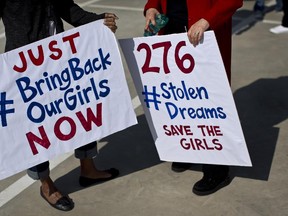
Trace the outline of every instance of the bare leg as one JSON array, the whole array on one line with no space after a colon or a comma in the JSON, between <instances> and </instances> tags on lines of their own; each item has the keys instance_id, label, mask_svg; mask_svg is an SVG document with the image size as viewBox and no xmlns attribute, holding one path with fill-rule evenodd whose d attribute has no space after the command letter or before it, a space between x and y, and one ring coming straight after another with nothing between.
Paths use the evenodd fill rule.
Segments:
<instances>
[{"instance_id":1,"label":"bare leg","mask_svg":"<svg viewBox=\"0 0 288 216\"><path fill-rule=\"evenodd\" d=\"M110 178L112 174L106 171L101 171L99 170L95 167L93 159L80 159L81 175L81 176L94 179L101 178Z\"/></svg>"},{"instance_id":2,"label":"bare leg","mask_svg":"<svg viewBox=\"0 0 288 216\"><path fill-rule=\"evenodd\" d=\"M54 204L61 198L64 196L57 190L57 189L54 184L54 183L50 177L49 177L45 179L40 179L41 183L41 190L44 196L47 200L49 203Z\"/></svg>"},{"instance_id":3,"label":"bare leg","mask_svg":"<svg viewBox=\"0 0 288 216\"><path fill-rule=\"evenodd\" d=\"M114 168L109 168L111 169L101 171L99 170L95 167L93 159L87 159L89 158L85 159L80 159L81 173L80 177L79 178L79 184L84 187L86 187L90 186L94 184L101 183L113 179L119 175L119 171L118 170Z\"/></svg>"}]
</instances>

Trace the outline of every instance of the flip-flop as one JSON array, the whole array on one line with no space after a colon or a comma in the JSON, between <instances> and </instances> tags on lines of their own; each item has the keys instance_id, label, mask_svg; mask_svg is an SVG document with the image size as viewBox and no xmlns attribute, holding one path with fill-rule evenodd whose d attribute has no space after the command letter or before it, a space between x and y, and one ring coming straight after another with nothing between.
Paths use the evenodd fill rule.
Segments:
<instances>
[{"instance_id":1,"label":"flip-flop","mask_svg":"<svg viewBox=\"0 0 288 216\"><path fill-rule=\"evenodd\" d=\"M48 202L49 205L56 209L63 211L69 211L73 209L74 207L74 203L68 196L64 196L57 200L58 201L54 204L50 203L46 197L44 195L42 191L42 189L40 186L40 194L43 199L47 202Z\"/></svg>"}]
</instances>

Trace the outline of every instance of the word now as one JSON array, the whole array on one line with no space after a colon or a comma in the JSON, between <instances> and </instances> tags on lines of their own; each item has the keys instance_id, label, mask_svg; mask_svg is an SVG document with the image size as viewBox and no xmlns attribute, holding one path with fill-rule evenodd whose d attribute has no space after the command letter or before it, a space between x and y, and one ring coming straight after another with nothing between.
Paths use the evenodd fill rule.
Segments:
<instances>
[{"instance_id":1,"label":"word now","mask_svg":"<svg viewBox=\"0 0 288 216\"><path fill-rule=\"evenodd\" d=\"M31 63L36 66L40 66L42 65L44 61L46 56L45 56L42 44L41 44L37 46L37 54L33 53L32 49L27 50L27 51L26 55L25 55L24 51L19 52L20 62L21 60L22 65L20 66L14 65L13 70L17 72L22 73L26 71L28 67L29 63L27 59L30 59ZM77 52L75 41L74 43L75 38L80 37L80 33L78 32L64 37L63 36L62 41L53 40L48 43L48 49L51 53L48 57L53 60L58 60L62 57L63 53L61 49L58 45L58 43L63 43L64 45L67 41L68 43L68 49L69 47L72 54L78 53ZM45 52L45 53L49 53L50 52Z\"/></svg>"},{"instance_id":2,"label":"word now","mask_svg":"<svg viewBox=\"0 0 288 216\"><path fill-rule=\"evenodd\" d=\"M54 126L54 133L57 138L62 141L67 141L73 138L75 135L77 131L77 127L75 121L75 120L70 117L66 116L63 116L57 120ZM98 127L102 126L102 103L98 103L96 106L96 116L90 108L87 109L87 115L85 119L84 115L80 111L76 112L76 116L85 130L86 132L91 131L92 127L92 123L93 123ZM51 146L51 143L49 137L46 132L45 128L41 125L38 129L40 134L40 137L29 131L26 135L28 141L33 155L39 154L35 144L36 143L47 149ZM63 124L67 124L67 122L70 127L70 132L69 132L65 134L62 130L63 130L61 126Z\"/></svg>"}]
</instances>

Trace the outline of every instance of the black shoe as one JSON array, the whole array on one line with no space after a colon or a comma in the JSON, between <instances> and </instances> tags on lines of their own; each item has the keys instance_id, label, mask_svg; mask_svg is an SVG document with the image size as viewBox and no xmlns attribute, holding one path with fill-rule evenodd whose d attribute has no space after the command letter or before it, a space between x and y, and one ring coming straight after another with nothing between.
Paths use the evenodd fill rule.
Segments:
<instances>
[{"instance_id":1,"label":"black shoe","mask_svg":"<svg viewBox=\"0 0 288 216\"><path fill-rule=\"evenodd\" d=\"M254 14L255 19L260 21L263 20L265 14L264 11L255 11Z\"/></svg>"},{"instance_id":2,"label":"black shoe","mask_svg":"<svg viewBox=\"0 0 288 216\"><path fill-rule=\"evenodd\" d=\"M197 195L202 196L211 194L224 187L230 184L231 180L229 176L223 179L209 177L205 177L205 175L203 178L194 184L193 189L192 191Z\"/></svg>"},{"instance_id":3,"label":"black shoe","mask_svg":"<svg viewBox=\"0 0 288 216\"><path fill-rule=\"evenodd\" d=\"M256 3L254 6L254 16L256 20L263 20L265 13L265 6L260 6Z\"/></svg>"},{"instance_id":4,"label":"black shoe","mask_svg":"<svg viewBox=\"0 0 288 216\"><path fill-rule=\"evenodd\" d=\"M187 170L191 167L191 164L189 163L173 162L171 166L171 169L175 172L183 172Z\"/></svg>"},{"instance_id":5,"label":"black shoe","mask_svg":"<svg viewBox=\"0 0 288 216\"><path fill-rule=\"evenodd\" d=\"M55 204L50 203L46 198L43 193L41 187L40 188L40 194L44 200L48 202L50 206L54 207L56 209L63 211L69 211L73 209L74 207L74 203L71 198L67 197L69 196L64 196L59 199Z\"/></svg>"},{"instance_id":6,"label":"black shoe","mask_svg":"<svg viewBox=\"0 0 288 216\"><path fill-rule=\"evenodd\" d=\"M112 176L105 178L96 178L98 179L89 178L82 176L79 177L79 184L83 187L87 187L95 184L100 183L111 180L112 179L116 178L119 174L119 170L115 169L116 168L112 168L108 170L106 170L104 171L108 173Z\"/></svg>"}]
</instances>

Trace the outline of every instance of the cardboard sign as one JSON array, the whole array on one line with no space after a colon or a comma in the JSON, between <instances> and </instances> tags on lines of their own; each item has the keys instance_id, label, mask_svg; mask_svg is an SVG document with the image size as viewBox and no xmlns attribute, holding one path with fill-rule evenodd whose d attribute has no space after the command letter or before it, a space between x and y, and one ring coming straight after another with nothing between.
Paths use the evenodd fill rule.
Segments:
<instances>
[{"instance_id":1,"label":"cardboard sign","mask_svg":"<svg viewBox=\"0 0 288 216\"><path fill-rule=\"evenodd\" d=\"M204 42L195 47L190 43L186 33L163 36L144 37L120 40L120 44L132 75L151 131L161 160L197 163L251 166L250 159L230 87L226 75L225 70L213 31L205 32Z\"/></svg>"},{"instance_id":2,"label":"cardboard sign","mask_svg":"<svg viewBox=\"0 0 288 216\"><path fill-rule=\"evenodd\" d=\"M0 55L0 134L1 138L0 165L0 180L35 165L48 160L59 154L68 152L76 148L97 140L137 123L136 117L133 109L115 36L107 27L103 25L103 21L97 21L65 32Z\"/></svg>"}]
</instances>

